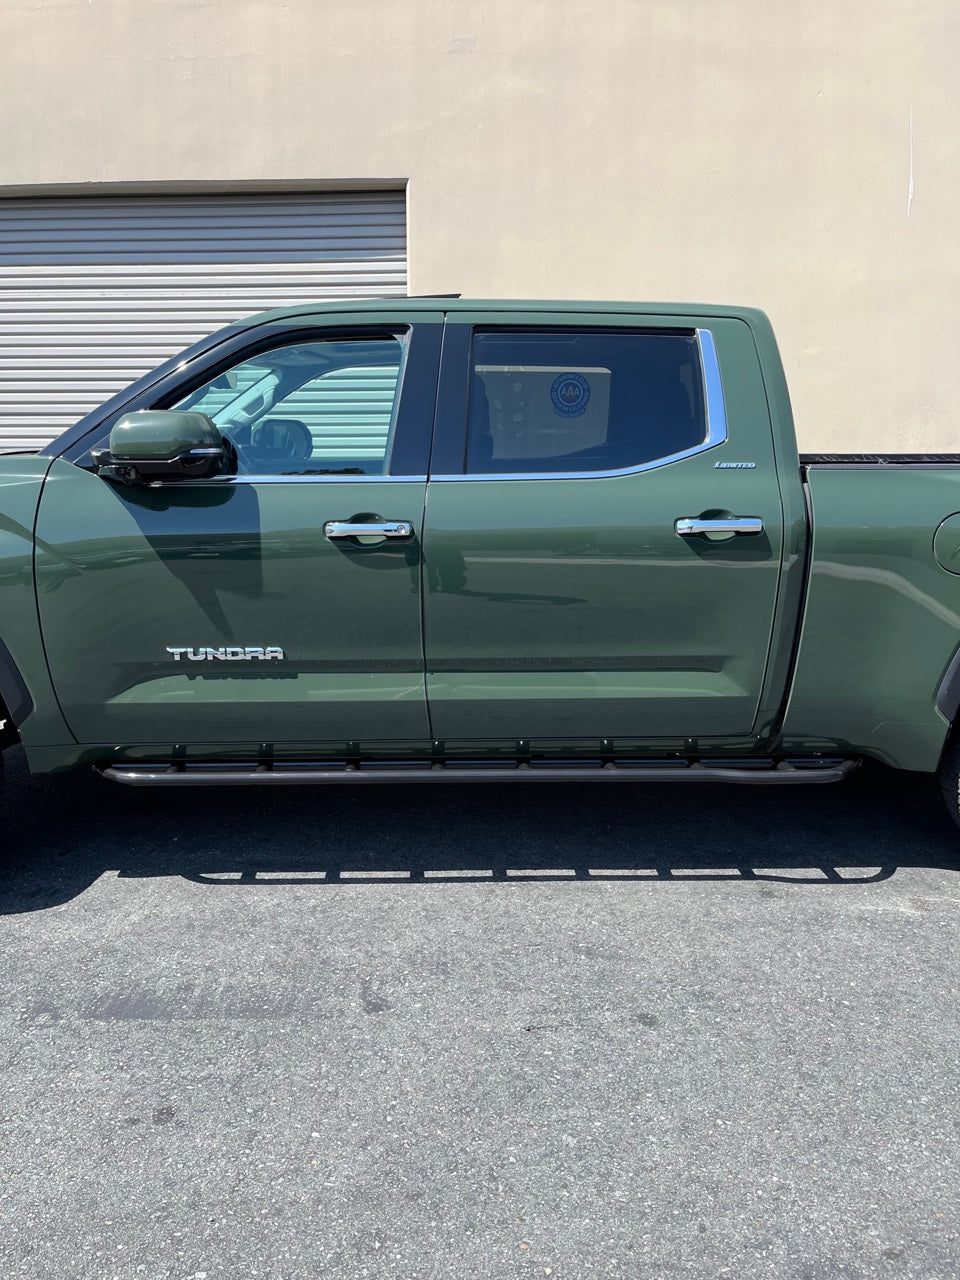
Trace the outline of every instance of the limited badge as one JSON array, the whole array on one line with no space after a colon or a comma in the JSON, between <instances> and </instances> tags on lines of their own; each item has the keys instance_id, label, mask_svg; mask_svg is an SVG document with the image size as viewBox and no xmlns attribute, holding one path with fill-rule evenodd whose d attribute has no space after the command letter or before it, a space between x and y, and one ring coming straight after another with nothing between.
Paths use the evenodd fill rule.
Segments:
<instances>
[{"instance_id":1,"label":"limited badge","mask_svg":"<svg viewBox=\"0 0 960 1280\"><path fill-rule=\"evenodd\" d=\"M590 399L590 385L586 378L577 373L570 372L559 375L553 382L550 395L555 413L567 417L581 416L585 411Z\"/></svg>"}]
</instances>

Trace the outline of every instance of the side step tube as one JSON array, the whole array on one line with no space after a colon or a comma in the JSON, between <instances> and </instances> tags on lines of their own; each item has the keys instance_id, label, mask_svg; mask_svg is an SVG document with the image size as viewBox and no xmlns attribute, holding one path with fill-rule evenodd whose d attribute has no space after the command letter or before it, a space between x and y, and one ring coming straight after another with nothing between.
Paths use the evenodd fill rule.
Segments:
<instances>
[{"instance_id":1,"label":"side step tube","mask_svg":"<svg viewBox=\"0 0 960 1280\"><path fill-rule=\"evenodd\" d=\"M429 764L402 761L361 763L313 762L251 765L191 764L133 764L105 766L99 771L109 780L134 786L289 785L504 781L724 782L750 785L819 784L840 781L856 768L858 761L838 759L797 759L778 762L757 760L710 764L682 761L654 761L586 762L535 761L504 765L498 762L475 761Z\"/></svg>"}]
</instances>

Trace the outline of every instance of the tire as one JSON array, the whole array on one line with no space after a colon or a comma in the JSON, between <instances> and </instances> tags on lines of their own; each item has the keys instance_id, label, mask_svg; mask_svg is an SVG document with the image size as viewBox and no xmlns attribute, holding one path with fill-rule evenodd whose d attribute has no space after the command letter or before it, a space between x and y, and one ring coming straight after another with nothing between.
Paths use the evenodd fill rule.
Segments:
<instances>
[{"instance_id":1,"label":"tire","mask_svg":"<svg viewBox=\"0 0 960 1280\"><path fill-rule=\"evenodd\" d=\"M960 733L953 732L944 750L937 772L938 781L948 810L955 823L960 827Z\"/></svg>"}]
</instances>

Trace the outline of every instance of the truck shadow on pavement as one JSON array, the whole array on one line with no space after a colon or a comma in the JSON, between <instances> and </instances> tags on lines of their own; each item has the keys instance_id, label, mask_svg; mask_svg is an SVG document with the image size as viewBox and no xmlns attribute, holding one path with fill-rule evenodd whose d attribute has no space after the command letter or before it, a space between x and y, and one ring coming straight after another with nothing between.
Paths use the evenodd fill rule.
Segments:
<instances>
[{"instance_id":1,"label":"truck shadow on pavement","mask_svg":"<svg viewBox=\"0 0 960 1280\"><path fill-rule=\"evenodd\" d=\"M827 786L766 788L714 785L548 783L291 788L213 788L196 791L127 789L82 772L31 778L20 749L7 753L0 853L0 915L42 910L74 899L106 872L131 877L179 876L196 882L198 889L248 889L286 883L340 887L375 882L414 885L466 879L490 883L566 878L573 884L608 878L643 878L668 883L697 879L763 879L808 886L888 880L901 866L960 870L960 834L950 821L932 777L865 766L845 783Z\"/></svg>"}]
</instances>

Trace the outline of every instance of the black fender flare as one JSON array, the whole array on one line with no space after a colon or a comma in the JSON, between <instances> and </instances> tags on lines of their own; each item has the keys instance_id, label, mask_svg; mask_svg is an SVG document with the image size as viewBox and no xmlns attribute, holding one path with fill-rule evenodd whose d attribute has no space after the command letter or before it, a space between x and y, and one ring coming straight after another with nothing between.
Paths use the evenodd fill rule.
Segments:
<instances>
[{"instance_id":1,"label":"black fender flare","mask_svg":"<svg viewBox=\"0 0 960 1280\"><path fill-rule=\"evenodd\" d=\"M0 733L0 741L7 737L11 727L18 727L34 709L33 699L16 663L3 641L0 638L0 713L0 719L8 719L13 723L4 726Z\"/></svg>"},{"instance_id":2,"label":"black fender flare","mask_svg":"<svg viewBox=\"0 0 960 1280\"><path fill-rule=\"evenodd\" d=\"M960 646L958 646L944 672L936 692L935 703L937 709L953 726L960 708Z\"/></svg>"}]
</instances>

